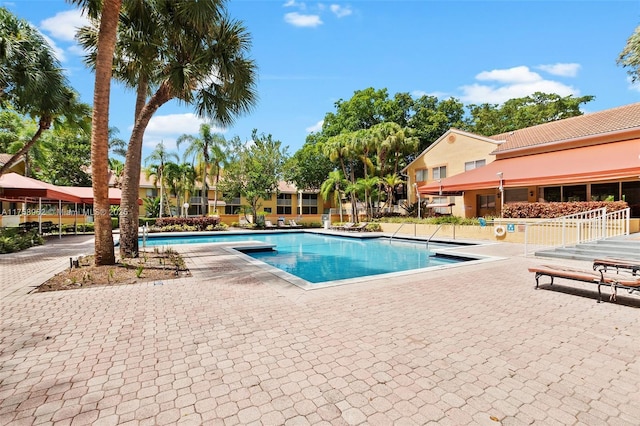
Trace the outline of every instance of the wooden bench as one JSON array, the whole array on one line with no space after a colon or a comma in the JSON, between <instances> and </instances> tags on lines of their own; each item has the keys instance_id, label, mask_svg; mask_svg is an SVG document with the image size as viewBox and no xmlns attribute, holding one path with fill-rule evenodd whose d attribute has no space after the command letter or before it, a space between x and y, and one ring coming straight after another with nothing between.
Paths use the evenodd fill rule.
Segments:
<instances>
[{"instance_id":1,"label":"wooden bench","mask_svg":"<svg viewBox=\"0 0 640 426\"><path fill-rule=\"evenodd\" d=\"M598 289L598 304L602 301L601 287L604 285L612 288L612 292L609 300L615 302L618 288L626 289L630 294L634 292L640 292L640 276L618 275L606 275L603 270L597 271L584 270L555 265L541 265L543 266L532 267L528 268L529 272L534 272L536 281L536 289L539 289L539 281L542 276L549 276L551 286L554 282L554 278L560 278L570 280L596 284Z\"/></svg>"},{"instance_id":2,"label":"wooden bench","mask_svg":"<svg viewBox=\"0 0 640 426\"><path fill-rule=\"evenodd\" d=\"M593 262L593 271L601 269L606 273L608 268L615 268L617 273L621 270L630 271L634 275L638 275L638 272L640 272L640 262L627 259L609 258L605 258L601 259L595 259Z\"/></svg>"}]
</instances>

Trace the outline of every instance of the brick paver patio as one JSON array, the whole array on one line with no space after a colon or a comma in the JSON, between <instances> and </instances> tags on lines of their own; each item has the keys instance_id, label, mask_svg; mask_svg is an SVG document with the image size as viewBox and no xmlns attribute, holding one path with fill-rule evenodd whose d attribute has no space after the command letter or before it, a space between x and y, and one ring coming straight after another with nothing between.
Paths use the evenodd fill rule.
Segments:
<instances>
[{"instance_id":1,"label":"brick paver patio","mask_svg":"<svg viewBox=\"0 0 640 426\"><path fill-rule=\"evenodd\" d=\"M580 424L639 425L640 415L640 298L619 296L619 302L597 304L595 286L589 284L534 290L534 276L527 272L527 266L550 262L522 256L522 246L501 243L463 250L505 257L489 263L311 291L302 290L225 251L202 246L178 246L194 276L156 283L30 294L29 290L68 265L69 256L94 250L90 237L71 237L17 254L0 256L1 331L0 336L0 424L142 425L185 424L255 424L273 425L337 424L407 425L418 424Z\"/></svg>"}]
</instances>

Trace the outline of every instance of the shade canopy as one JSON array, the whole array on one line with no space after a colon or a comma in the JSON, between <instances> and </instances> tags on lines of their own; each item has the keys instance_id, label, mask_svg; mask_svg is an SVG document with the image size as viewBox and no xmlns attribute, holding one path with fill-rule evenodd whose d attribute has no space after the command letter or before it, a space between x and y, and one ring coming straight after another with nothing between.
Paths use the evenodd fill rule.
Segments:
<instances>
[{"instance_id":1,"label":"shade canopy","mask_svg":"<svg viewBox=\"0 0 640 426\"><path fill-rule=\"evenodd\" d=\"M7 201L18 202L35 202L42 201L46 202L57 201L78 203L93 204L93 189L90 187L72 187L58 186L20 175L16 173L8 173L0 176L0 199ZM120 204L121 198L121 190L116 188L109 188L109 204Z\"/></svg>"},{"instance_id":2,"label":"shade canopy","mask_svg":"<svg viewBox=\"0 0 640 426\"><path fill-rule=\"evenodd\" d=\"M605 181L617 179L640 178L640 140L635 139L621 142L603 144L565 150L497 160L485 166L443 179L439 182L433 181L418 188L420 194L439 195L457 195L464 191L498 188L502 177L502 188L508 188L547 185L560 185L576 183Z\"/></svg>"}]
</instances>

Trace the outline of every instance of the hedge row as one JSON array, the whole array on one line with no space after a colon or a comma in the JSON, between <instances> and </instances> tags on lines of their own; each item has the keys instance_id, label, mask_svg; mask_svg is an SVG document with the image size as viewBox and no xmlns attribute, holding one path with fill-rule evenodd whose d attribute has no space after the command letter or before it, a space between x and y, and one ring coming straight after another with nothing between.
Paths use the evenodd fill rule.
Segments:
<instances>
[{"instance_id":1,"label":"hedge row","mask_svg":"<svg viewBox=\"0 0 640 426\"><path fill-rule=\"evenodd\" d=\"M588 202L560 202L538 203L510 203L504 205L503 218L552 218L575 214L606 207L607 212L611 212L621 210L628 208L627 202L623 201L592 201Z\"/></svg>"},{"instance_id":2,"label":"hedge row","mask_svg":"<svg viewBox=\"0 0 640 426\"><path fill-rule=\"evenodd\" d=\"M162 228L170 226L184 226L193 227L200 231L206 230L208 226L215 227L219 222L221 218L215 217L165 217L159 218L155 221L155 226Z\"/></svg>"}]
</instances>

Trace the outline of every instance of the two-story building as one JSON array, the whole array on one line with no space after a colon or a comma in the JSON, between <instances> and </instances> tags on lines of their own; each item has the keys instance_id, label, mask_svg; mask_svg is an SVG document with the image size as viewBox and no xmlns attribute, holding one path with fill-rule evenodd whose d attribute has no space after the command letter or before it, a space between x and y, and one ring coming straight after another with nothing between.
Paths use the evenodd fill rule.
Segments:
<instances>
[{"instance_id":1,"label":"two-story building","mask_svg":"<svg viewBox=\"0 0 640 426\"><path fill-rule=\"evenodd\" d=\"M467 171L482 167L494 160L493 153L502 142L494 139L452 128L446 132L422 152L407 166L401 172L407 176L408 196L408 202L415 203L420 198L427 207L425 214L442 213L450 213L457 216L465 216L465 206L461 196L457 193L451 193L440 191L428 194L420 194L417 189L429 183L438 184L447 178Z\"/></svg>"},{"instance_id":2,"label":"two-story building","mask_svg":"<svg viewBox=\"0 0 640 426\"><path fill-rule=\"evenodd\" d=\"M519 202L590 201L624 200L630 205L632 218L640 218L640 102L607 110L547 123L493 136L487 139L495 141L495 149L489 154L494 160L481 167L450 175L440 180L433 179L418 187L419 194L426 197L434 197L443 194L462 200L464 217L499 216L505 203ZM473 156L465 153L463 161L473 161ZM450 154L452 158L460 152Z\"/></svg>"}]
</instances>

